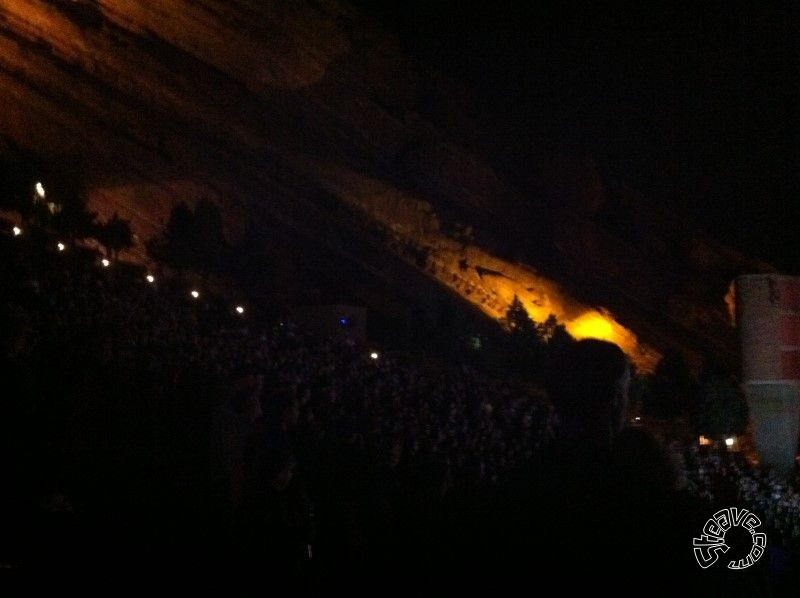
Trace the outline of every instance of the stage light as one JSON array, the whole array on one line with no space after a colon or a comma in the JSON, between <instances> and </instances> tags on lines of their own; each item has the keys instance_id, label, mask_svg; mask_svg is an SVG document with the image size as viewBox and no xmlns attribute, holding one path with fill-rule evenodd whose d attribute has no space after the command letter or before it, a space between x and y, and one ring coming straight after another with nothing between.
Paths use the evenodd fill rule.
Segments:
<instances>
[{"instance_id":1,"label":"stage light","mask_svg":"<svg viewBox=\"0 0 800 598\"><path fill-rule=\"evenodd\" d=\"M235 307L236 312L239 314L243 314L245 310L243 306L239 305Z\"/></svg>"},{"instance_id":2,"label":"stage light","mask_svg":"<svg viewBox=\"0 0 800 598\"><path fill-rule=\"evenodd\" d=\"M14 236L18 236L22 234L22 229L16 226L14 226L12 230Z\"/></svg>"},{"instance_id":3,"label":"stage light","mask_svg":"<svg viewBox=\"0 0 800 598\"><path fill-rule=\"evenodd\" d=\"M108 259L104 258L101 261L103 267L109 267L110 263L110 262Z\"/></svg>"},{"instance_id":4,"label":"stage light","mask_svg":"<svg viewBox=\"0 0 800 598\"><path fill-rule=\"evenodd\" d=\"M192 290L191 293L190 293L192 297L196 299L199 298L200 295L198 291L196 290Z\"/></svg>"},{"instance_id":5,"label":"stage light","mask_svg":"<svg viewBox=\"0 0 800 598\"><path fill-rule=\"evenodd\" d=\"M59 251L64 251L65 249L65 245L62 243L60 241L57 245L57 247Z\"/></svg>"},{"instance_id":6,"label":"stage light","mask_svg":"<svg viewBox=\"0 0 800 598\"><path fill-rule=\"evenodd\" d=\"M147 282L152 284L155 280L154 276L150 274L149 273L146 277Z\"/></svg>"},{"instance_id":7,"label":"stage light","mask_svg":"<svg viewBox=\"0 0 800 598\"><path fill-rule=\"evenodd\" d=\"M45 190L41 182L37 182L35 185L35 189L38 196L38 197L43 198L45 197Z\"/></svg>"}]
</instances>

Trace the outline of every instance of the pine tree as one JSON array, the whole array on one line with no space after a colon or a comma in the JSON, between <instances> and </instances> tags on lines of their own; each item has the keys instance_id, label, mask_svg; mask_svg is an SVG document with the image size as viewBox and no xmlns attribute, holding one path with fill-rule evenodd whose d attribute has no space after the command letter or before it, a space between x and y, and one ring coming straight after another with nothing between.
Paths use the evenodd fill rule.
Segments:
<instances>
[{"instance_id":1,"label":"pine tree","mask_svg":"<svg viewBox=\"0 0 800 598\"><path fill-rule=\"evenodd\" d=\"M115 260L120 252L133 246L133 233L130 225L130 221L121 219L115 211L112 218L106 222L97 226L95 235L97 240L107 250L105 251Z\"/></svg>"},{"instance_id":2,"label":"pine tree","mask_svg":"<svg viewBox=\"0 0 800 598\"><path fill-rule=\"evenodd\" d=\"M521 300L515 295L506 313L505 320L505 324L507 329L512 335L526 337L538 337L536 324L530 317Z\"/></svg>"}]
</instances>

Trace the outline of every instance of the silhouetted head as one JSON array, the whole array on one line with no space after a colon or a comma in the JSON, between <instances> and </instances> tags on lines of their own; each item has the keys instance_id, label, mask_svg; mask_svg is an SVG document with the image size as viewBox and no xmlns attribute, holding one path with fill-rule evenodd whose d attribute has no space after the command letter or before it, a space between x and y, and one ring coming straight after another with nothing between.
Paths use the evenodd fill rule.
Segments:
<instances>
[{"instance_id":1,"label":"silhouetted head","mask_svg":"<svg viewBox=\"0 0 800 598\"><path fill-rule=\"evenodd\" d=\"M679 480L679 466L670 450L652 433L642 428L632 427L623 431L616 436L612 454L618 486L629 491L630 495L642 499L641 493L649 492L653 496L662 496L677 489Z\"/></svg>"},{"instance_id":2,"label":"silhouetted head","mask_svg":"<svg viewBox=\"0 0 800 598\"><path fill-rule=\"evenodd\" d=\"M592 429L606 429L612 437L623 427L628 400L628 390L631 374L629 361L619 346L611 342L597 339L584 339L565 346L555 357L550 367L546 382L547 392L564 426L569 428Z\"/></svg>"}]
</instances>

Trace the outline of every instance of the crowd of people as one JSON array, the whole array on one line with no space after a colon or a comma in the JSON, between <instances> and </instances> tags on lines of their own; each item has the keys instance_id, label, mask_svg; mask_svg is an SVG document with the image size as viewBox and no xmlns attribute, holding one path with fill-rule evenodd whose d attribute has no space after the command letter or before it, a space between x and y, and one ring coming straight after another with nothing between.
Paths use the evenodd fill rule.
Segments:
<instances>
[{"instance_id":1,"label":"crowd of people","mask_svg":"<svg viewBox=\"0 0 800 598\"><path fill-rule=\"evenodd\" d=\"M731 453L670 446L628 421L624 393L630 374L623 354L609 342L589 341L554 365L546 390L492 377L464 363L432 364L373 348L347 338L319 338L303 332L286 317L262 322L242 314L208 291L193 298L179 276L146 280L142 269L117 263L103 267L93 252L44 250L15 237L0 237L2 376L5 391L3 495L0 563L5 567L83 567L87 561L123 568L145 561L152 567L218 566L246 574L266 570L304 584L349 583L377 576L398 581L432 576L468 584L477 579L512 578L566 564L580 571L591 561L625 569L643 567L656 576L694 566L692 543L716 508L742 505L761 516L773 550L761 570L767 590L794 579L800 534L800 500L793 484L779 481Z\"/></svg>"}]
</instances>

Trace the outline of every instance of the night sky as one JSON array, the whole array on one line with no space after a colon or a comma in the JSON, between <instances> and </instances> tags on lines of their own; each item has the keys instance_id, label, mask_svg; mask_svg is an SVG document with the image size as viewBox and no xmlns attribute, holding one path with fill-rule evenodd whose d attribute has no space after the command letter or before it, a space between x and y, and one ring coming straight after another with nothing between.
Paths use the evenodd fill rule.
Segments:
<instances>
[{"instance_id":1,"label":"night sky","mask_svg":"<svg viewBox=\"0 0 800 598\"><path fill-rule=\"evenodd\" d=\"M412 0L392 3L355 2L395 34L409 53L469 85L481 120L491 125L502 141L504 163L521 173L541 148L594 157L606 176L685 211L689 219L710 236L742 248L788 272L800 274L800 258L795 239L800 231L800 187L798 183L798 110L800 95L798 72L798 5L790 3L633 3L611 7L603 3L536 2L471 4Z\"/></svg>"}]
</instances>

